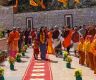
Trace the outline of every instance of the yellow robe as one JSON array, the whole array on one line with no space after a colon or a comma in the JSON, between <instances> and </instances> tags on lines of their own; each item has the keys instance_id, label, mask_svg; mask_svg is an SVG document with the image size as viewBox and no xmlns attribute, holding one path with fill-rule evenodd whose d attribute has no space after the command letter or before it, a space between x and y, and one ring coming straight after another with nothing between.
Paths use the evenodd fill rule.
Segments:
<instances>
[{"instance_id":1,"label":"yellow robe","mask_svg":"<svg viewBox=\"0 0 96 80\"><path fill-rule=\"evenodd\" d=\"M54 54L54 52L52 40L52 32L48 32L48 46L47 50L48 54Z\"/></svg>"},{"instance_id":2,"label":"yellow robe","mask_svg":"<svg viewBox=\"0 0 96 80\"><path fill-rule=\"evenodd\" d=\"M96 73L96 39L94 39L93 42L92 41L90 48L91 46L90 52L91 50L90 59L90 66L92 70L93 68L95 75Z\"/></svg>"},{"instance_id":3,"label":"yellow robe","mask_svg":"<svg viewBox=\"0 0 96 80\"><path fill-rule=\"evenodd\" d=\"M91 45L90 41L86 40L85 40L84 44L84 48L85 56L85 58L86 56L85 61L88 68L90 64L89 63L90 59L89 58L89 54L90 50L89 52L90 48L90 44Z\"/></svg>"},{"instance_id":4,"label":"yellow robe","mask_svg":"<svg viewBox=\"0 0 96 80\"><path fill-rule=\"evenodd\" d=\"M77 48L77 51L84 51L83 46L83 45L80 41Z\"/></svg>"},{"instance_id":5,"label":"yellow robe","mask_svg":"<svg viewBox=\"0 0 96 80\"><path fill-rule=\"evenodd\" d=\"M77 50L79 54L79 63L82 65L84 65L85 59L85 55L83 47L85 45L83 43L79 42L77 49Z\"/></svg>"}]
</instances>

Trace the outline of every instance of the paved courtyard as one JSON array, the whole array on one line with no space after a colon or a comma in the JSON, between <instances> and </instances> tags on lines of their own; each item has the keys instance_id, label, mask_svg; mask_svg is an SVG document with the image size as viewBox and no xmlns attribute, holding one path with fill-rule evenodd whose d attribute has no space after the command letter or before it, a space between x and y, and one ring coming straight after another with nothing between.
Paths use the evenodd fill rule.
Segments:
<instances>
[{"instance_id":1,"label":"paved courtyard","mask_svg":"<svg viewBox=\"0 0 96 80\"><path fill-rule=\"evenodd\" d=\"M52 60L50 62L51 64L51 68L52 72L53 80L75 80L74 73L75 69L79 68L82 69L83 76L83 80L96 80L96 76L94 75L93 71L88 68L84 66L79 65L78 62L78 58L74 57L72 57L73 59L72 65L72 69L70 69L66 68L66 62L62 60L64 59L60 58L57 58L53 55L49 55L49 59ZM22 80L22 78L23 78L29 63L30 63L30 61L32 57L32 48L30 48L27 50L26 57L22 57L22 62L21 63L17 63L16 61L15 66L16 71L11 71L9 68L9 64L7 60L3 63L2 63L4 66L5 71L4 76L5 76L5 80ZM40 80L38 79L34 79L35 80ZM30 79L30 80L34 80L32 79Z\"/></svg>"}]
</instances>

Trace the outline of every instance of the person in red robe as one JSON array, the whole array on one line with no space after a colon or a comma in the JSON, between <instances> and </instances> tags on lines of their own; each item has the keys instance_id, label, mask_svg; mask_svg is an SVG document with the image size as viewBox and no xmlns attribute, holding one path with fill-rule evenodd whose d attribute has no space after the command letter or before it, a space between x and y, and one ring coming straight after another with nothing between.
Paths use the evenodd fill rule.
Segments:
<instances>
[{"instance_id":1,"label":"person in red robe","mask_svg":"<svg viewBox=\"0 0 96 80\"><path fill-rule=\"evenodd\" d=\"M35 39L34 42L33 51L34 49L34 57L37 61L38 58L39 50L39 43L38 39Z\"/></svg>"},{"instance_id":2,"label":"person in red robe","mask_svg":"<svg viewBox=\"0 0 96 80\"><path fill-rule=\"evenodd\" d=\"M12 28L14 29L9 33L8 42L9 50L9 54L10 56L15 58L17 53L18 53L18 43L19 37L19 33L20 32L16 31L16 28Z\"/></svg>"},{"instance_id":3,"label":"person in red robe","mask_svg":"<svg viewBox=\"0 0 96 80\"><path fill-rule=\"evenodd\" d=\"M66 48L68 53L70 54L69 51L72 45L72 40L71 42L72 38L73 30L68 28L66 28L67 36L65 38L64 36L63 47Z\"/></svg>"}]
</instances>

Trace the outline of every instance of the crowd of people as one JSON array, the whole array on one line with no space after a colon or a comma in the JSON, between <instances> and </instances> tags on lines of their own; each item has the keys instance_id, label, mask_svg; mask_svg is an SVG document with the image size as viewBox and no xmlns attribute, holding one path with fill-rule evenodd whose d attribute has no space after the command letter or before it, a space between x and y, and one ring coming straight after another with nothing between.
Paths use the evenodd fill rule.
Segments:
<instances>
[{"instance_id":1,"label":"crowd of people","mask_svg":"<svg viewBox=\"0 0 96 80\"><path fill-rule=\"evenodd\" d=\"M79 54L79 62L81 65L85 65L89 67L93 70L94 70L94 73L96 73L96 53L95 55L96 51L96 28L95 28L96 26L94 25L88 26L84 25L82 26L76 26L73 28L68 27L70 26L61 27L63 28L56 27L50 28L46 27L42 27L39 29L35 28L29 29L29 28L25 30L24 31L19 28L15 28L15 26L11 32L9 32L8 39L9 52L9 56L11 56L15 58L17 53L20 53L22 49L23 45L25 45L32 46L33 48L34 54L33 52L34 56L34 59L38 60L38 56L40 53L40 56L42 60L46 60L46 53L48 54L52 54L56 55L57 58L60 55L62 55L62 52L61 54L59 53L63 51L61 50L66 50L70 56L70 48L74 47L74 55L77 57Z\"/></svg>"}]
</instances>

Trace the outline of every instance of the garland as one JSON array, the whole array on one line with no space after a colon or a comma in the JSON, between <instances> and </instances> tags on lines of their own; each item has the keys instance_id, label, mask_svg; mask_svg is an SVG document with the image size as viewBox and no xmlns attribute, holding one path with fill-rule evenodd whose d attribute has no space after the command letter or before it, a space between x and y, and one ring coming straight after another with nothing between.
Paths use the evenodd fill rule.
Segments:
<instances>
[{"instance_id":1,"label":"garland","mask_svg":"<svg viewBox=\"0 0 96 80\"><path fill-rule=\"evenodd\" d=\"M45 41L45 36L44 32L40 34L40 42L43 44Z\"/></svg>"}]
</instances>

